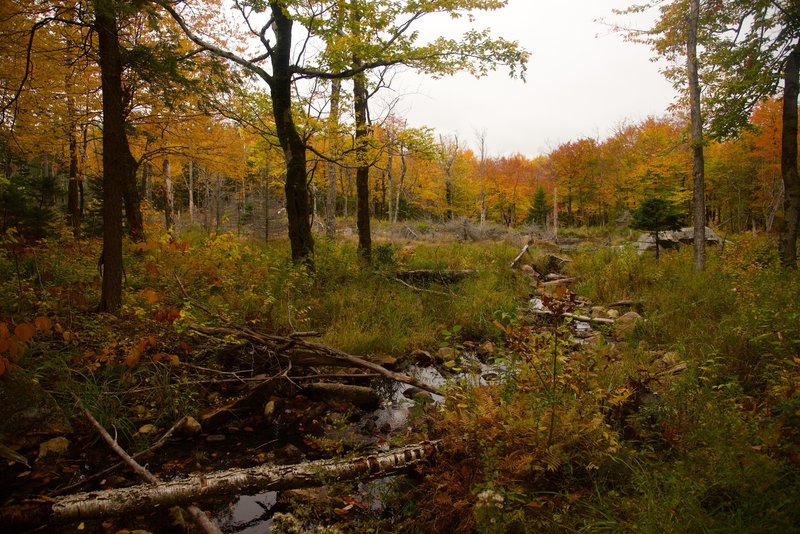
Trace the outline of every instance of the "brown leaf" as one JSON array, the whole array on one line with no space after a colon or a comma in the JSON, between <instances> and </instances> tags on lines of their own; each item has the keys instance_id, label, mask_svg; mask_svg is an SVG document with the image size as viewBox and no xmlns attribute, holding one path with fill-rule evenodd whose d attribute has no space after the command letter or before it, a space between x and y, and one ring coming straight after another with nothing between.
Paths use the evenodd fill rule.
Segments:
<instances>
[{"instance_id":1,"label":"brown leaf","mask_svg":"<svg viewBox=\"0 0 800 534\"><path fill-rule=\"evenodd\" d=\"M44 316L39 316L34 319L34 324L37 330L43 333L49 333L53 327L52 321L48 318Z\"/></svg>"},{"instance_id":2,"label":"brown leaf","mask_svg":"<svg viewBox=\"0 0 800 534\"><path fill-rule=\"evenodd\" d=\"M14 333L19 340L24 342L30 339L34 336L35 332L34 326L28 323L21 323L16 326Z\"/></svg>"}]
</instances>

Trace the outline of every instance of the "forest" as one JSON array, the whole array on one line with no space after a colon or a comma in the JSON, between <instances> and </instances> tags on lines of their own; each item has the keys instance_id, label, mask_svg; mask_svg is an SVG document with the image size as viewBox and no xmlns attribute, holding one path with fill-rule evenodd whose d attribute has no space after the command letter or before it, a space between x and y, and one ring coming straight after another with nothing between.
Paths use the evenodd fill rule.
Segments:
<instances>
[{"instance_id":1,"label":"forest","mask_svg":"<svg viewBox=\"0 0 800 534\"><path fill-rule=\"evenodd\" d=\"M800 524L800 283L797 267L800 178L798 163L798 94L800 90L800 8L789 0L655 0L622 8L615 16L654 11L652 28L610 30L651 51L680 95L662 114L632 121L622 116L608 135L571 139L536 155L492 155L486 132L458 135L411 123L390 95L400 68L436 78L467 72L477 78L507 75L521 84L548 74L534 71L530 50L481 26L481 14L507 7L507 0L7 0L0 4L0 521L7 532L318 532L795 532ZM470 28L458 37L428 35L443 18L466 20Z\"/></svg>"}]
</instances>

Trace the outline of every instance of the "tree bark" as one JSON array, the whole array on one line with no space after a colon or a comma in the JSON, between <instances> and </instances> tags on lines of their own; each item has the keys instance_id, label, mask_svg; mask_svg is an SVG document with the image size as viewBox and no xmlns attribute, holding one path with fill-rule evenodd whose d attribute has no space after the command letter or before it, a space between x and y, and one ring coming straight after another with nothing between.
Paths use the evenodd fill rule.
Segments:
<instances>
[{"instance_id":1,"label":"tree bark","mask_svg":"<svg viewBox=\"0 0 800 534\"><path fill-rule=\"evenodd\" d=\"M67 523L134 513L150 512L156 507L165 507L189 503L203 498L320 486L335 482L378 478L397 474L428 461L435 453L441 450L441 442L435 441L416 444L382 453L349 460L320 460L285 466L263 465L250 468L218 471L160 483L156 486L146 484L123 488L75 494L56 498L51 502L32 502L0 508L0 519L6 532L17 532L41 526Z\"/></svg>"},{"instance_id":2,"label":"tree bark","mask_svg":"<svg viewBox=\"0 0 800 534\"><path fill-rule=\"evenodd\" d=\"M122 77L123 70L120 51L116 14L111 0L95 0L95 29L98 35L98 50L101 75L103 122L102 142L103 146L103 223L102 286L99 310L112 313L118 311L122 303L122 281L123 269L122 246L122 193L127 173L128 160L125 156L128 144L124 128Z\"/></svg>"},{"instance_id":3,"label":"tree bark","mask_svg":"<svg viewBox=\"0 0 800 534\"><path fill-rule=\"evenodd\" d=\"M174 201L174 193L171 172L171 162L168 156L163 159L162 173L162 177L164 181L165 225L166 232L172 237L174 232L175 224Z\"/></svg>"},{"instance_id":4,"label":"tree bark","mask_svg":"<svg viewBox=\"0 0 800 534\"><path fill-rule=\"evenodd\" d=\"M69 172L68 195L67 209L68 221L73 231L73 236L78 237L82 218L82 214L80 198L80 192L81 188L80 183L81 179L79 166L77 128L75 116L75 106L73 97L67 98L68 128L69 150Z\"/></svg>"},{"instance_id":5,"label":"tree bark","mask_svg":"<svg viewBox=\"0 0 800 534\"><path fill-rule=\"evenodd\" d=\"M784 93L782 123L781 171L783 179L785 195L784 200L784 230L781 243L781 262L785 267L797 269L797 247L798 225L800 217L800 177L798 173L798 150L797 146L798 138L798 94L800 90L800 42L798 42L786 60L784 83Z\"/></svg>"},{"instance_id":6,"label":"tree bark","mask_svg":"<svg viewBox=\"0 0 800 534\"><path fill-rule=\"evenodd\" d=\"M363 258L370 259L371 255L371 240L369 194L369 165L367 159L368 139L369 133L367 121L368 99L368 93L364 74L360 73L353 78L354 88L355 133L355 152L357 165L356 172L357 206L357 225L359 238L358 249ZM354 68L359 68L359 61L354 59Z\"/></svg>"},{"instance_id":7,"label":"tree bark","mask_svg":"<svg viewBox=\"0 0 800 534\"><path fill-rule=\"evenodd\" d=\"M694 267L696 271L704 271L706 262L705 213L704 161L702 120L697 58L697 36L700 0L691 0L688 20L687 43L687 69L690 97L690 114L693 161L693 208L694 230Z\"/></svg>"},{"instance_id":8,"label":"tree bark","mask_svg":"<svg viewBox=\"0 0 800 534\"><path fill-rule=\"evenodd\" d=\"M336 163L329 161L327 171L327 186L326 209L326 234L330 239L334 239L336 235L336 219L335 215L337 190L336 185ZM339 120L339 109L341 94L341 80L336 79L331 81L331 96L329 122L330 134L331 157L334 159L338 156L338 149L337 128Z\"/></svg>"},{"instance_id":9,"label":"tree bark","mask_svg":"<svg viewBox=\"0 0 800 534\"><path fill-rule=\"evenodd\" d=\"M311 261L314 249L310 220L308 192L306 178L306 146L298 131L292 115L292 77L290 67L291 63L292 29L293 21L287 15L282 2L272 0L270 5L276 42L271 56L272 76L270 80L266 80L270 86L276 130L286 163L286 173L285 188L288 231L293 261Z\"/></svg>"}]
</instances>

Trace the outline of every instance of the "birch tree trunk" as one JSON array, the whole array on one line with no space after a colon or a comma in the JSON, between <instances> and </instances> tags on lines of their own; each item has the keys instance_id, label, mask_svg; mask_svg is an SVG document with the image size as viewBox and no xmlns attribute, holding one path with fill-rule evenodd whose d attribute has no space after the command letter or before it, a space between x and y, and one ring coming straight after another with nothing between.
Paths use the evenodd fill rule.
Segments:
<instances>
[{"instance_id":1,"label":"birch tree trunk","mask_svg":"<svg viewBox=\"0 0 800 534\"><path fill-rule=\"evenodd\" d=\"M335 459L314 461L285 466L265 465L242 469L229 469L163 482L156 486L145 484L130 487L74 494L56 498L52 501L37 501L0 508L0 518L5 532L21 531L41 526L67 523L134 513L150 512L156 507L168 507L192 502L203 498L320 486L335 482L370 479L394 475L427 461L442 447L438 440L411 445L379 454L346 460Z\"/></svg>"},{"instance_id":2,"label":"birch tree trunk","mask_svg":"<svg viewBox=\"0 0 800 534\"><path fill-rule=\"evenodd\" d=\"M168 234L172 236L174 232L175 219L174 212L174 194L171 176L171 164L170 159L167 157L163 160L162 175L164 182L165 219L165 228Z\"/></svg>"}]
</instances>

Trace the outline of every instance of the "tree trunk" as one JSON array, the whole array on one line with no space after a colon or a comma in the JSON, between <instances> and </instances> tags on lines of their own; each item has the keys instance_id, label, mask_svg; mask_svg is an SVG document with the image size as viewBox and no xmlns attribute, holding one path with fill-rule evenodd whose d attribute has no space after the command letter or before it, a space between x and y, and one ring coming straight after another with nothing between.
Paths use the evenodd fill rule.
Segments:
<instances>
[{"instance_id":1,"label":"tree trunk","mask_svg":"<svg viewBox=\"0 0 800 534\"><path fill-rule=\"evenodd\" d=\"M67 207L68 221L73 231L75 237L79 236L82 216L80 197L80 176L78 150L78 142L76 128L77 126L75 117L74 100L71 96L67 101L69 121L68 127L69 149L69 175Z\"/></svg>"},{"instance_id":2,"label":"tree trunk","mask_svg":"<svg viewBox=\"0 0 800 534\"><path fill-rule=\"evenodd\" d=\"M439 441L416 444L378 454L347 460L317 460L294 465L277 466L266 464L255 467L223 470L186 478L162 482L158 485L143 484L131 487L89 492L58 497L51 501L42 500L0 508L0 520L8 532L16 532L38 527L134 513L147 513L157 507L164 508L193 502L204 498L321 486L335 481L362 480L384 477L397 474L428 461L442 447Z\"/></svg>"},{"instance_id":3,"label":"tree trunk","mask_svg":"<svg viewBox=\"0 0 800 534\"><path fill-rule=\"evenodd\" d=\"M337 190L336 185L336 165L333 161L329 161L327 171L326 222L326 234L330 239L334 239L336 235L336 223L335 219ZM331 159L338 157L338 150L337 127L339 119L339 109L341 94L341 80L336 79L331 81L331 97L329 122L331 133L330 132Z\"/></svg>"},{"instance_id":4,"label":"tree trunk","mask_svg":"<svg viewBox=\"0 0 800 534\"><path fill-rule=\"evenodd\" d=\"M288 231L293 261L312 261L314 246L309 217L309 203L306 179L306 146L298 131L292 115L292 76L290 71L292 42L292 21L287 15L282 2L271 0L270 5L276 42L271 57L271 62L273 71L272 78L268 82L270 86L276 130L285 159L286 167L285 193L288 222Z\"/></svg>"},{"instance_id":5,"label":"tree trunk","mask_svg":"<svg viewBox=\"0 0 800 534\"><path fill-rule=\"evenodd\" d=\"M704 271L706 261L705 210L704 163L702 121L697 59L697 30L699 15L699 0L691 0L688 21L687 44L687 69L689 85L690 100L691 141L693 156L693 207L694 229L694 267L696 271Z\"/></svg>"},{"instance_id":6,"label":"tree trunk","mask_svg":"<svg viewBox=\"0 0 800 534\"><path fill-rule=\"evenodd\" d=\"M783 127L782 134L781 169L784 185L784 212L785 226L781 244L781 262L785 266L793 269L797 269L797 247L798 225L800 217L800 176L798 176L798 110L798 94L800 87L800 41L786 59L784 86L784 96L782 121Z\"/></svg>"},{"instance_id":7,"label":"tree trunk","mask_svg":"<svg viewBox=\"0 0 800 534\"><path fill-rule=\"evenodd\" d=\"M101 76L103 121L102 143L103 147L103 218L102 285L99 311L114 313L122 306L122 281L123 269L122 246L122 193L126 176L128 177L126 151L129 155L124 120L122 80L123 69L120 51L116 15L112 0L95 0L95 30L98 36L98 51Z\"/></svg>"},{"instance_id":8,"label":"tree trunk","mask_svg":"<svg viewBox=\"0 0 800 534\"><path fill-rule=\"evenodd\" d=\"M363 258L369 259L371 255L371 240L369 198L369 165L367 160L368 138L369 133L367 121L368 99L368 93L364 74L360 73L353 78L354 88L355 138L355 152L357 165L356 172L357 206L357 224L359 239L358 249ZM354 58L354 69L359 66L358 60Z\"/></svg>"},{"instance_id":9,"label":"tree trunk","mask_svg":"<svg viewBox=\"0 0 800 534\"><path fill-rule=\"evenodd\" d=\"M129 235L134 242L141 242L145 238L142 212L140 198L136 180L136 175L137 163L130 150L126 135L125 142L123 147L121 157L127 161L125 165L126 171L124 177L122 192Z\"/></svg>"},{"instance_id":10,"label":"tree trunk","mask_svg":"<svg viewBox=\"0 0 800 534\"><path fill-rule=\"evenodd\" d=\"M164 183L165 224L166 231L172 239L175 227L174 200L174 194L171 176L171 163L169 157L166 157L163 162L162 172Z\"/></svg>"},{"instance_id":11,"label":"tree trunk","mask_svg":"<svg viewBox=\"0 0 800 534\"><path fill-rule=\"evenodd\" d=\"M190 223L194 224L194 167L193 160L189 158L188 167L188 199L189 217Z\"/></svg>"}]
</instances>

